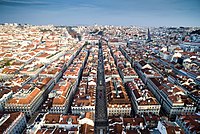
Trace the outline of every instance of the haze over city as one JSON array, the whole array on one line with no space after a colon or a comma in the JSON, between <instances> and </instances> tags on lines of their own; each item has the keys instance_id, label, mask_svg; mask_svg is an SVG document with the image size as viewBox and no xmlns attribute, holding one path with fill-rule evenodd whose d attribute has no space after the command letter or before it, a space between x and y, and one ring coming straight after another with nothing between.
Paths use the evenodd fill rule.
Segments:
<instances>
[{"instance_id":1,"label":"haze over city","mask_svg":"<svg viewBox=\"0 0 200 134\"><path fill-rule=\"evenodd\" d=\"M27 0L0 0L0 23L26 23L40 25L46 24L63 25L91 25L95 24L106 25L126 25L149 26L200 26L200 0L91 0L58 0Z\"/></svg>"}]
</instances>

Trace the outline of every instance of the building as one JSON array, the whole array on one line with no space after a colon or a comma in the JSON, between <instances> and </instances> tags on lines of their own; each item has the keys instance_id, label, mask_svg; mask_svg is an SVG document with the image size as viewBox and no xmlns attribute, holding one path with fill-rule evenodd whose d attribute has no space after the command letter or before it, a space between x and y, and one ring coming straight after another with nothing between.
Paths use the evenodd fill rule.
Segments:
<instances>
[{"instance_id":1,"label":"building","mask_svg":"<svg viewBox=\"0 0 200 134\"><path fill-rule=\"evenodd\" d=\"M136 114L141 114L139 115L146 114L152 114L159 115L160 110L161 106L158 102L154 96L148 88L144 86L143 82L139 79L135 79L133 80L135 81L126 83L128 88L129 88L131 96L131 99L135 113Z\"/></svg>"},{"instance_id":2,"label":"building","mask_svg":"<svg viewBox=\"0 0 200 134\"><path fill-rule=\"evenodd\" d=\"M39 123L37 119L36 119L33 124L27 127L26 132L27 133L45 134L52 133L60 133L67 134L65 133L72 134L94 134L94 113L92 112L86 112L84 115L80 116L75 115L71 114L64 115L62 114L52 114L48 113L42 114L44 116L41 116Z\"/></svg>"},{"instance_id":3,"label":"building","mask_svg":"<svg viewBox=\"0 0 200 134\"><path fill-rule=\"evenodd\" d=\"M91 50L91 46L87 45L90 52L88 59L85 66L83 70L82 77L78 86L75 94L72 101L71 110L73 114L83 114L86 112L95 112L95 98L96 90L97 76L98 58L98 46L93 46Z\"/></svg>"},{"instance_id":4,"label":"building","mask_svg":"<svg viewBox=\"0 0 200 134\"><path fill-rule=\"evenodd\" d=\"M20 111L24 113L25 113L26 116L32 116L37 109L41 104L43 100L42 96L42 92L41 89L38 88L27 84L18 92L10 99L6 102L5 107L5 111Z\"/></svg>"},{"instance_id":5,"label":"building","mask_svg":"<svg viewBox=\"0 0 200 134\"><path fill-rule=\"evenodd\" d=\"M200 124L200 115L198 114L194 114L196 115L187 115L177 116L176 118L176 122L186 134L196 134L200 133L200 126L199 128Z\"/></svg>"},{"instance_id":6,"label":"building","mask_svg":"<svg viewBox=\"0 0 200 134\"><path fill-rule=\"evenodd\" d=\"M147 40L146 41L147 43L152 42L151 36L149 28L148 27L147 36Z\"/></svg>"},{"instance_id":7,"label":"building","mask_svg":"<svg viewBox=\"0 0 200 134\"><path fill-rule=\"evenodd\" d=\"M73 100L71 108L73 114L84 114L86 112L95 112L95 98L96 82L94 78L87 79L89 78L82 78L82 80L81 80L74 97Z\"/></svg>"},{"instance_id":8,"label":"building","mask_svg":"<svg viewBox=\"0 0 200 134\"><path fill-rule=\"evenodd\" d=\"M37 59L42 63L47 64L49 64L56 60L60 57L65 54L65 51L59 52L61 51L57 51L56 53L56 51L52 53L53 52L49 52L47 51L35 57Z\"/></svg>"},{"instance_id":9,"label":"building","mask_svg":"<svg viewBox=\"0 0 200 134\"><path fill-rule=\"evenodd\" d=\"M171 83L165 80L161 80L154 78L150 78L147 83L147 85L150 90L154 95L164 109L167 115L168 113L169 117L171 117L173 118L178 115L183 114L191 114L195 112L197 107L196 106L193 100L187 97L187 96L182 88Z\"/></svg>"},{"instance_id":10,"label":"building","mask_svg":"<svg viewBox=\"0 0 200 134\"><path fill-rule=\"evenodd\" d=\"M128 68L125 68L119 71L119 72L124 83L129 82L127 81L131 81L135 78L138 78L138 76L134 69L130 67L126 67Z\"/></svg>"},{"instance_id":11,"label":"building","mask_svg":"<svg viewBox=\"0 0 200 134\"><path fill-rule=\"evenodd\" d=\"M74 115L70 115L54 114L47 114L49 113L45 114L42 120L39 124L38 126L35 126L36 130L28 129L27 132L30 133L34 133L36 132L37 134L42 133L71 133L78 134L80 126L78 121L79 119L79 117Z\"/></svg>"},{"instance_id":12,"label":"building","mask_svg":"<svg viewBox=\"0 0 200 134\"><path fill-rule=\"evenodd\" d=\"M38 76L41 71L45 68L45 65L38 60L35 59L28 64L24 66L22 70L20 70L20 73L23 74L33 77L34 77Z\"/></svg>"},{"instance_id":13,"label":"building","mask_svg":"<svg viewBox=\"0 0 200 134\"><path fill-rule=\"evenodd\" d=\"M107 46L108 45L103 45L103 51L105 67L105 77L106 87L107 105L107 110L108 116L113 116L122 115L120 116L130 115L131 113L131 102L124 87L121 79L118 72L120 69L121 73L126 72L123 78L125 78L125 76L128 76L127 80L128 79L132 79L132 73L135 77L135 73L133 69L133 73L132 71L130 67L131 66L129 62L126 61L124 57L121 53L122 52L118 51L115 45ZM112 71L112 73L109 73L108 69L111 68L116 73L114 75ZM130 68L131 75L130 76L128 72ZM116 62L113 62L113 58L114 56L114 61ZM118 67L116 71L116 66ZM124 71L121 70L125 69L124 70ZM124 68L127 67L126 69ZM100 95L101 97L101 92Z\"/></svg>"},{"instance_id":14,"label":"building","mask_svg":"<svg viewBox=\"0 0 200 134\"><path fill-rule=\"evenodd\" d=\"M128 96L123 85L121 80L117 79L119 80L113 79L109 79L111 80L106 80L106 87L107 101L108 105L107 106L108 116L119 115L123 116L126 115L130 115L131 113L131 101L130 101Z\"/></svg>"},{"instance_id":15,"label":"building","mask_svg":"<svg viewBox=\"0 0 200 134\"><path fill-rule=\"evenodd\" d=\"M149 134L153 128L157 127L158 122L159 118L156 116L150 116L149 118L145 116L143 117L138 117L130 118L116 117L109 117L109 130L110 134L120 134L124 133L129 134L135 134L140 133ZM149 121L150 120L152 121Z\"/></svg>"},{"instance_id":16,"label":"building","mask_svg":"<svg viewBox=\"0 0 200 134\"><path fill-rule=\"evenodd\" d=\"M0 114L0 133L3 134L21 134L25 128L26 126L26 120L25 115L21 112L15 112L13 113L8 113Z\"/></svg>"},{"instance_id":17,"label":"building","mask_svg":"<svg viewBox=\"0 0 200 134\"><path fill-rule=\"evenodd\" d=\"M82 118L79 120L79 124L81 125L79 133L84 134L94 134L94 113L92 112L86 112L84 118Z\"/></svg>"},{"instance_id":18,"label":"building","mask_svg":"<svg viewBox=\"0 0 200 134\"><path fill-rule=\"evenodd\" d=\"M119 51L116 47L112 46L111 45L111 50L110 50L113 54L113 56L115 60L116 65L117 65L120 76L124 83L128 81L132 81L134 78L138 78L138 76L134 69L131 67L131 63L127 60L126 59L122 54L121 51Z\"/></svg>"},{"instance_id":19,"label":"building","mask_svg":"<svg viewBox=\"0 0 200 134\"><path fill-rule=\"evenodd\" d=\"M49 94L48 97L52 101L50 106L46 106L49 112L52 113L59 113L66 114L69 108L69 104L73 91L75 87L75 85L74 85L76 80L71 78L67 79L62 79L57 83Z\"/></svg>"},{"instance_id":20,"label":"building","mask_svg":"<svg viewBox=\"0 0 200 134\"><path fill-rule=\"evenodd\" d=\"M53 98L52 102L52 106L50 109L50 113L61 113L65 114L68 112L69 106L69 105L72 101L74 94L75 96L76 89L80 80L81 74L83 70L83 68L86 62L88 55L88 51L86 50L79 50L82 52L78 53L76 54L78 54L73 61L69 66L65 72L64 71L63 76L61 80L56 84L54 88L49 95L49 98ZM47 108L48 110L48 107Z\"/></svg>"},{"instance_id":21,"label":"building","mask_svg":"<svg viewBox=\"0 0 200 134\"><path fill-rule=\"evenodd\" d=\"M2 88L2 90L0 90L0 111L4 111L5 103L11 98L13 93L11 89L11 91L7 89Z\"/></svg>"},{"instance_id":22,"label":"building","mask_svg":"<svg viewBox=\"0 0 200 134\"><path fill-rule=\"evenodd\" d=\"M181 48L186 51L195 52L199 52L200 50L200 46L199 48L200 43L198 42L183 42L183 44L180 44Z\"/></svg>"},{"instance_id":23,"label":"building","mask_svg":"<svg viewBox=\"0 0 200 134\"><path fill-rule=\"evenodd\" d=\"M140 61L135 64L136 68L136 70L138 74L145 84L146 84L148 79L151 78L162 78L162 75L155 71L152 67L152 66L147 63L143 60Z\"/></svg>"},{"instance_id":24,"label":"building","mask_svg":"<svg viewBox=\"0 0 200 134\"><path fill-rule=\"evenodd\" d=\"M162 121L162 120L158 122L158 124L157 128L161 134L178 134L176 133L180 134L184 134L184 131L178 126L179 125L174 122L164 121L166 120Z\"/></svg>"},{"instance_id":25,"label":"building","mask_svg":"<svg viewBox=\"0 0 200 134\"><path fill-rule=\"evenodd\" d=\"M114 60L114 59L109 52L108 50L107 54L105 51L104 56L104 68L105 72L104 70L105 74L105 78L111 77L115 78L113 77L120 77L116 66Z\"/></svg>"}]
</instances>

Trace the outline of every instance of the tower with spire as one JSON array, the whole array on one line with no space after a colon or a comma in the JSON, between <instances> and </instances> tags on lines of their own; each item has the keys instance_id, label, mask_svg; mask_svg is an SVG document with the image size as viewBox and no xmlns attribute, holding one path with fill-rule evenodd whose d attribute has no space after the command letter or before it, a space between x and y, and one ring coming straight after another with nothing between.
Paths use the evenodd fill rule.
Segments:
<instances>
[{"instance_id":1,"label":"tower with spire","mask_svg":"<svg viewBox=\"0 0 200 134\"><path fill-rule=\"evenodd\" d=\"M147 32L148 36L146 41L147 43L152 41L149 28L148 29L148 34Z\"/></svg>"}]
</instances>

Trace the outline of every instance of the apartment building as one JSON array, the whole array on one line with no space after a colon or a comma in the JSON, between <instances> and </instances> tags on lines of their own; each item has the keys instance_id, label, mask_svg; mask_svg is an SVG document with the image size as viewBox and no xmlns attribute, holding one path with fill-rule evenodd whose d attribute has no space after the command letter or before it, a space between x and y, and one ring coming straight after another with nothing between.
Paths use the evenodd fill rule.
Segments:
<instances>
[{"instance_id":1,"label":"apartment building","mask_svg":"<svg viewBox=\"0 0 200 134\"><path fill-rule=\"evenodd\" d=\"M126 83L127 86L130 91L131 96L131 100L134 108L135 114L141 114L139 115L146 114L152 114L159 115L160 110L161 106L156 99L149 89L147 88L139 78L136 78L131 82Z\"/></svg>"},{"instance_id":2,"label":"apartment building","mask_svg":"<svg viewBox=\"0 0 200 134\"><path fill-rule=\"evenodd\" d=\"M0 133L3 134L21 134L26 126L26 122L27 124L25 116L22 112L15 112L13 113L8 113L0 114Z\"/></svg>"}]
</instances>

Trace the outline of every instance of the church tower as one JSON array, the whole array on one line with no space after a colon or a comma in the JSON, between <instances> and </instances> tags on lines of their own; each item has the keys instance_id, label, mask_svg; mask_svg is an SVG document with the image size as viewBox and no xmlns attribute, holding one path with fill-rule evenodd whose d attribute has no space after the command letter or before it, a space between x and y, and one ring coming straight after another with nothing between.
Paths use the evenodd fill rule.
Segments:
<instances>
[{"instance_id":1,"label":"church tower","mask_svg":"<svg viewBox=\"0 0 200 134\"><path fill-rule=\"evenodd\" d=\"M146 40L147 43L152 41L151 38L150 31L148 27L148 34L147 32L148 36L147 34L148 38L147 36L147 42Z\"/></svg>"}]
</instances>

